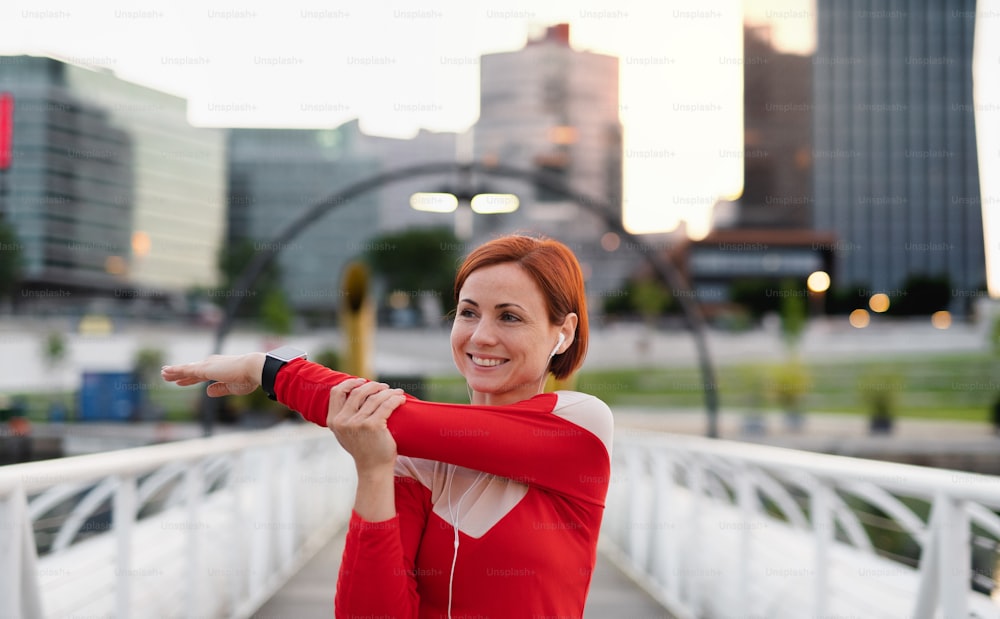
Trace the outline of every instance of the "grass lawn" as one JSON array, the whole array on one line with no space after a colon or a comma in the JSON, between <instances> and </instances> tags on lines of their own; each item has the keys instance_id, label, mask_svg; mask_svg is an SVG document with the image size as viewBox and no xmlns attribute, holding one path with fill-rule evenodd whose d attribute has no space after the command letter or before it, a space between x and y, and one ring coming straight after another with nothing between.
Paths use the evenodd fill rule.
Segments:
<instances>
[{"instance_id":1,"label":"grass lawn","mask_svg":"<svg viewBox=\"0 0 1000 619\"><path fill-rule=\"evenodd\" d=\"M864 396L881 385L896 402L896 415L907 417L988 421L991 404L1000 394L1000 364L987 354L968 354L893 358L830 363L803 363L803 382L807 387L803 400L803 409L808 412L868 414L868 403ZM585 371L577 376L577 389L597 396L612 406L661 406L666 408L704 407L703 379L696 367ZM775 394L778 369L774 364L737 364L716 367L720 405L724 409L779 409ZM429 385L430 399L459 402L468 402L464 380L457 376L434 378Z\"/></svg>"},{"instance_id":2,"label":"grass lawn","mask_svg":"<svg viewBox=\"0 0 1000 619\"><path fill-rule=\"evenodd\" d=\"M806 390L802 402L804 411L852 414L868 414L868 405L864 396L874 386L883 386L896 403L895 414L905 417L989 421L992 402L1000 395L1000 364L987 354L919 356L831 363L805 363L800 378ZM597 396L612 406L644 406L669 408L698 408L704 406L703 381L697 368L655 368L585 371L577 375L577 389ZM779 408L775 395L778 371L774 364L735 364L716 367L720 408L732 410L766 410ZM149 389L148 398L170 420L194 420L201 389L182 389L167 385L157 385ZM427 398L434 401L469 402L465 381L459 375L427 378ZM74 395L67 393L20 393L27 401L30 419L46 421L51 403L58 400L71 410L75 408Z\"/></svg>"}]
</instances>

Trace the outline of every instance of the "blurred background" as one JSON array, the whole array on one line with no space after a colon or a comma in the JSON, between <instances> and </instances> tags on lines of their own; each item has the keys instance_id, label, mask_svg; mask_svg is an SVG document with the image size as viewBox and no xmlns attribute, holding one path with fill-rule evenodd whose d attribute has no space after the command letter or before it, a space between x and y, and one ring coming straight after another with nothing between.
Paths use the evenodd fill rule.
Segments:
<instances>
[{"instance_id":1,"label":"blurred background","mask_svg":"<svg viewBox=\"0 0 1000 619\"><path fill-rule=\"evenodd\" d=\"M329 616L330 586L354 481L330 438L261 394L207 403L202 388L166 386L158 376L161 365L295 344L323 364L386 381L427 399L468 402L467 388L452 364L448 337L454 269L469 249L501 233L523 232L554 237L571 246L584 267L592 329L587 362L567 385L606 400L616 417L616 442L602 547L586 616L768 616L999 616L1000 449L1000 3L996 0L803 0L408 2L215 0L150 2L8 0L0 8L0 465L0 482L3 563L20 578L0 578L0 616L69 616L216 616ZM609 557L631 577L603 567Z\"/></svg>"},{"instance_id":2,"label":"blurred background","mask_svg":"<svg viewBox=\"0 0 1000 619\"><path fill-rule=\"evenodd\" d=\"M781 411L806 424L809 412L874 417L916 416L992 423L1000 388L993 303L998 249L998 10L990 2L862 3L721 0L705 3L514 3L500 8L460 2L365 4L179 2L169 6L14 2L0 10L0 413L18 423L83 420L197 422L199 394L159 384L158 366L208 355L224 323L226 351L263 350L284 341L299 343L334 365L362 345L369 373L400 380L429 398L466 398L446 346L453 268L468 249L498 234L523 230L569 243L584 265L595 332L591 355L576 381L612 404L696 411L703 406L706 379L687 328L685 300L703 316L722 409L740 414L737 434L767 432L762 415ZM345 335L345 270L360 264L375 336L360 344ZM264 410L264 422L283 415L260 398L225 403L220 418L234 423ZM649 253L675 266L683 286L671 286L650 266ZM264 252L275 258L249 286L238 278ZM328 206L292 237L279 233L324 201ZM517 169L521 176L491 175L490 165ZM557 180L566 192L537 183L534 174ZM431 172L412 172L418 164L441 164Z\"/></svg>"}]
</instances>

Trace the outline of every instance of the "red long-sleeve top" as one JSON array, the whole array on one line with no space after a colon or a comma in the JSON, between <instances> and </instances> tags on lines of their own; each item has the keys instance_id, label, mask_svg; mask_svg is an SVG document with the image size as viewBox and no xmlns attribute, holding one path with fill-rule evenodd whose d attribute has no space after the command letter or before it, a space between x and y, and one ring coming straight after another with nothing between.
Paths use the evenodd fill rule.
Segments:
<instances>
[{"instance_id":1,"label":"red long-sleeve top","mask_svg":"<svg viewBox=\"0 0 1000 619\"><path fill-rule=\"evenodd\" d=\"M610 474L611 412L603 402L585 394L563 391L542 394L509 406L478 406L425 402L409 396L387 423L397 445L395 492L397 517L381 522L368 522L352 514L334 601L336 617L447 618L450 601L451 618L498 618L581 617L596 558L596 546ZM330 388L351 376L297 359L286 365L277 375L275 389L277 399L317 425L325 426Z\"/></svg>"}]
</instances>

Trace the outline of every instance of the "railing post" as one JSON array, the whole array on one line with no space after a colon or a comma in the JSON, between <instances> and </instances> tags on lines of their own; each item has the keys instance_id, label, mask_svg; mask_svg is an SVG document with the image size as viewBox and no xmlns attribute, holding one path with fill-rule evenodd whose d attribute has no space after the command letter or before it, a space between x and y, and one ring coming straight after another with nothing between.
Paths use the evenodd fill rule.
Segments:
<instances>
[{"instance_id":1,"label":"railing post","mask_svg":"<svg viewBox=\"0 0 1000 619\"><path fill-rule=\"evenodd\" d=\"M938 522L938 530L937 541L940 561L938 574L941 609L943 617L968 617L968 593L971 575L970 524L969 515L962 502L945 496L939 496L938 501L942 510L942 517Z\"/></svg>"},{"instance_id":2,"label":"railing post","mask_svg":"<svg viewBox=\"0 0 1000 619\"><path fill-rule=\"evenodd\" d=\"M248 468L247 463L247 452L231 456L231 465L229 481L230 496L233 503L230 533L231 545L227 564L229 585L231 598L230 609L230 615L233 616L240 603L244 592L249 590L249 568L247 560L248 555L245 542L248 538L247 521L244 505L244 490Z\"/></svg>"},{"instance_id":3,"label":"railing post","mask_svg":"<svg viewBox=\"0 0 1000 619\"><path fill-rule=\"evenodd\" d=\"M0 498L0 572L4 575L0 580L0 617L43 617L38 577L37 557L35 547L34 534L28 511L26 495L22 487L19 485L5 497Z\"/></svg>"},{"instance_id":4,"label":"railing post","mask_svg":"<svg viewBox=\"0 0 1000 619\"><path fill-rule=\"evenodd\" d=\"M643 569L639 562L638 556L641 552L642 541L640 537L640 533L636 526L636 519L641 512L640 498L643 494L642 467L642 451L633 445L624 455L626 463L626 476L628 480L628 494L627 499L628 507L626 511L625 525L628 527L625 548L631 564L637 569Z\"/></svg>"},{"instance_id":5,"label":"railing post","mask_svg":"<svg viewBox=\"0 0 1000 619\"><path fill-rule=\"evenodd\" d=\"M280 479L278 486L277 533L276 537L277 541L279 558L279 570L289 569L295 557L295 541L298 530L296 523L297 508L295 499L296 481L294 474L294 446L285 446L279 451L280 463L279 461Z\"/></svg>"},{"instance_id":6,"label":"railing post","mask_svg":"<svg viewBox=\"0 0 1000 619\"><path fill-rule=\"evenodd\" d=\"M204 611L201 601L201 583L204 578L201 550L201 529L203 525L200 521L201 509L204 491L204 460L199 459L194 461L186 471L184 477L186 500L186 506L188 515L187 530L187 616L192 619L202 616Z\"/></svg>"},{"instance_id":7,"label":"railing post","mask_svg":"<svg viewBox=\"0 0 1000 619\"><path fill-rule=\"evenodd\" d=\"M697 578L704 573L702 563L704 538L702 528L702 522L704 506L704 470L698 461L692 461L688 470L688 485L691 492L691 507L686 528L688 533L685 556L691 559L691 568L682 572L684 587L687 598L686 602L693 616L699 616L703 605L702 600L702 593L698 586Z\"/></svg>"},{"instance_id":8,"label":"railing post","mask_svg":"<svg viewBox=\"0 0 1000 619\"><path fill-rule=\"evenodd\" d=\"M826 485L820 485L811 492L810 501L810 507L815 543L814 568L814 593L812 617L825 617L828 603L829 583L828 567L830 556L830 549L834 536L833 503L831 495L833 490Z\"/></svg>"},{"instance_id":9,"label":"railing post","mask_svg":"<svg viewBox=\"0 0 1000 619\"><path fill-rule=\"evenodd\" d=\"M755 490L752 476L749 471L739 466L736 470L736 501L742 517L742 525L740 529L740 543L738 549L736 576L738 580L735 587L738 608L744 612L750 613L751 548L753 521L756 511L756 501Z\"/></svg>"},{"instance_id":10,"label":"railing post","mask_svg":"<svg viewBox=\"0 0 1000 619\"><path fill-rule=\"evenodd\" d=\"M112 516L116 546L115 597L116 618L129 619L132 615L131 611L132 569L132 548L133 534L137 505L136 479L134 475L118 476L113 501L113 512Z\"/></svg>"},{"instance_id":11,"label":"railing post","mask_svg":"<svg viewBox=\"0 0 1000 619\"><path fill-rule=\"evenodd\" d=\"M253 512L250 517L254 524L254 529L251 534L250 564L252 577L250 590L253 591L266 586L272 563L271 546L273 525L274 503L271 498L273 489L273 463L271 459L273 448L262 448L254 451L254 503Z\"/></svg>"},{"instance_id":12,"label":"railing post","mask_svg":"<svg viewBox=\"0 0 1000 619\"><path fill-rule=\"evenodd\" d=\"M657 451L651 454L654 484L653 500L655 507L653 513L652 529L653 535L651 571L654 579L661 588L667 591L668 595L676 599L679 592L677 584L677 575L679 567L675 529L675 523L669 519L671 515L673 482L672 475L672 463L663 452Z\"/></svg>"}]
</instances>

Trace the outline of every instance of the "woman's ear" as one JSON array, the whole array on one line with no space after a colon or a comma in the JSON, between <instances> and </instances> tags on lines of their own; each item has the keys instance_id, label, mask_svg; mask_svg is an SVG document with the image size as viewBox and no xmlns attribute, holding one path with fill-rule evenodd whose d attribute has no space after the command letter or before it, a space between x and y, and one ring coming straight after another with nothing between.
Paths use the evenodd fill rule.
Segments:
<instances>
[{"instance_id":1,"label":"woman's ear","mask_svg":"<svg viewBox=\"0 0 1000 619\"><path fill-rule=\"evenodd\" d=\"M563 337L558 348L558 352L564 352L572 345L575 340L576 329L578 322L578 315L570 311L565 317L558 334Z\"/></svg>"}]
</instances>

